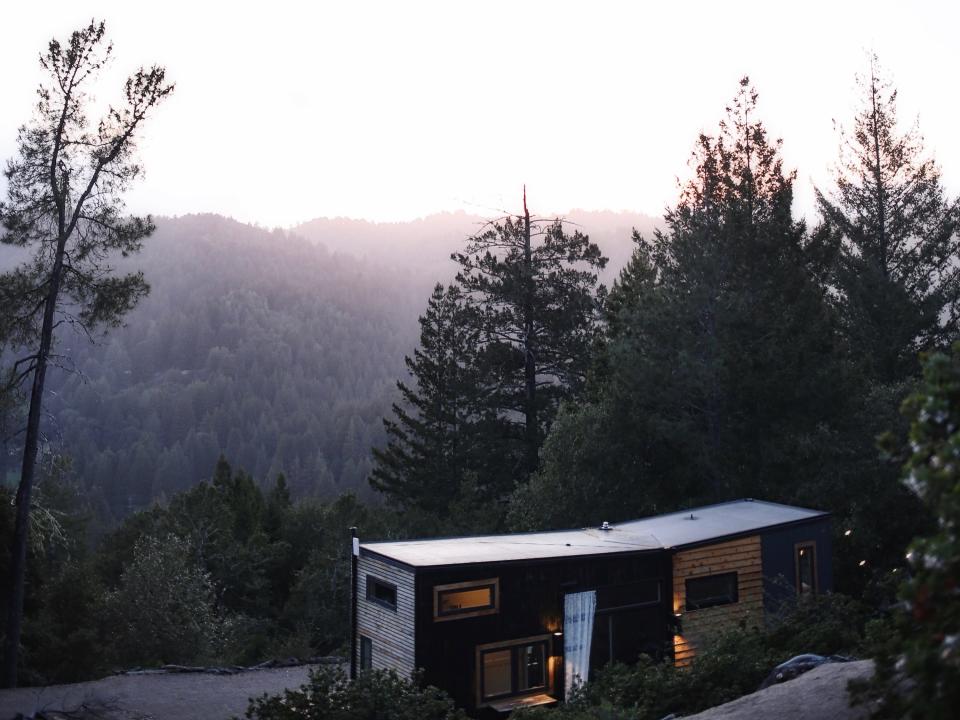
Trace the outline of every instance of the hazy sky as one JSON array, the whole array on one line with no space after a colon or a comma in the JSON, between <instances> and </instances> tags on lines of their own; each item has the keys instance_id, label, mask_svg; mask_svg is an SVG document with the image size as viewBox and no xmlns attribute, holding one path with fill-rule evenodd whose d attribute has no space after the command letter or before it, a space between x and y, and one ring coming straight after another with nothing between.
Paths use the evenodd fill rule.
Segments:
<instances>
[{"instance_id":1,"label":"hazy sky","mask_svg":"<svg viewBox=\"0 0 960 720\"><path fill-rule=\"evenodd\" d=\"M686 163L698 131L715 127L742 74L750 74L760 93L760 114L773 134L783 137L786 162L798 170L798 210L810 212L813 182L825 183L838 146L831 120L848 121L854 110L854 75L865 68L865 50L875 49L900 90L900 116L906 123L916 118L951 192L960 191L960 135L958 90L960 2L654 2L388 2L179 2L53 0L31 3L3 1L0 14L0 158L11 157L17 127L28 118L40 74L36 58L52 35L64 36L93 16L106 20L116 57L98 97L112 99L124 76L141 63L165 64L178 90L147 126L141 155L148 174L128 197L131 210L164 214L212 211L267 225L287 225L318 216L346 216L379 220L404 220L443 210L517 210L522 183L528 184L532 209L544 214L576 208L637 210L657 215L677 197L676 178L687 174Z\"/></svg>"}]
</instances>

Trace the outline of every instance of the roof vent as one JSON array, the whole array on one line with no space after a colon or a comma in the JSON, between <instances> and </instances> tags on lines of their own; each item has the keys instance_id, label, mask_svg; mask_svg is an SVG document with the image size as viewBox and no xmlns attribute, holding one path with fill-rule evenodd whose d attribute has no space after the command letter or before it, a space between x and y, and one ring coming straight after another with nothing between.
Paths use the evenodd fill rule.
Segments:
<instances>
[{"instance_id":1,"label":"roof vent","mask_svg":"<svg viewBox=\"0 0 960 720\"><path fill-rule=\"evenodd\" d=\"M608 531L612 530L612 527L608 521L603 521L600 527L600 530L604 531Z\"/></svg>"},{"instance_id":2,"label":"roof vent","mask_svg":"<svg viewBox=\"0 0 960 720\"><path fill-rule=\"evenodd\" d=\"M691 512L689 516L684 519L691 520L695 520L698 518Z\"/></svg>"}]
</instances>

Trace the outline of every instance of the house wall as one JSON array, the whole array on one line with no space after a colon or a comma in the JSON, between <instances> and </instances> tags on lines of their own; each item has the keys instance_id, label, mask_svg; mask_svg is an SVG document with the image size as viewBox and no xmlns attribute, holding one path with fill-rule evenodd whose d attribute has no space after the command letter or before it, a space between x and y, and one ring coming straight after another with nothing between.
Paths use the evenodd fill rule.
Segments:
<instances>
[{"instance_id":1,"label":"house wall","mask_svg":"<svg viewBox=\"0 0 960 720\"><path fill-rule=\"evenodd\" d=\"M680 614L682 633L674 637L674 654L676 665L688 665L698 650L719 630L734 627L743 620L748 626L760 626L763 621L763 573L760 535L756 535L735 540L703 546L675 553L673 557L673 611ZM686 579L737 571L738 585L738 603L696 610L686 611Z\"/></svg>"},{"instance_id":2,"label":"house wall","mask_svg":"<svg viewBox=\"0 0 960 720\"><path fill-rule=\"evenodd\" d=\"M415 669L415 598L414 594L415 580L414 572L361 552L357 567L357 640L353 650L358 669L360 665L360 636L372 639L372 668L377 669L393 669L402 677L409 677ZM397 606L394 610L367 599L366 585L369 574L397 587Z\"/></svg>"},{"instance_id":3,"label":"house wall","mask_svg":"<svg viewBox=\"0 0 960 720\"><path fill-rule=\"evenodd\" d=\"M784 600L793 598L796 594L796 570L795 551L798 543L816 542L817 592L822 593L832 591L832 537L830 517L822 517L813 521L770 530L764 533L762 540L763 572L765 580L765 596L766 612L771 613L778 612Z\"/></svg>"},{"instance_id":4,"label":"house wall","mask_svg":"<svg viewBox=\"0 0 960 720\"><path fill-rule=\"evenodd\" d=\"M564 593L597 589L600 596L606 588L618 587L646 579L661 580L661 604L642 610L649 619L636 636L637 654L646 645L663 645L668 642L670 612L669 555L658 551L627 556L557 559L518 563L487 563L436 569L420 568L417 574L416 607L417 638L416 647L416 666L425 670L424 681L447 690L460 706L475 711L477 704L476 648L481 645L549 634L562 630ZM434 620L433 586L497 577L500 581L500 607L498 613L438 622ZM553 637L549 666L553 680L551 694L562 698L562 637Z\"/></svg>"}]
</instances>

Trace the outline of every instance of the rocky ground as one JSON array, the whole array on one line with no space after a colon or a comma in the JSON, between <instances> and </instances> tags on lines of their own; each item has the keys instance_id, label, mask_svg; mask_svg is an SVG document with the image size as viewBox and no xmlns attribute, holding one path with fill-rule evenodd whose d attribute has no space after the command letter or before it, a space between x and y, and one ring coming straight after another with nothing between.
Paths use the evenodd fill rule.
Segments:
<instances>
[{"instance_id":1,"label":"rocky ground","mask_svg":"<svg viewBox=\"0 0 960 720\"><path fill-rule=\"evenodd\" d=\"M867 720L871 709L862 706L850 708L847 685L850 680L867 678L873 673L873 662L868 660L847 663L825 664L787 682L767 688L689 717L685 720Z\"/></svg>"}]
</instances>

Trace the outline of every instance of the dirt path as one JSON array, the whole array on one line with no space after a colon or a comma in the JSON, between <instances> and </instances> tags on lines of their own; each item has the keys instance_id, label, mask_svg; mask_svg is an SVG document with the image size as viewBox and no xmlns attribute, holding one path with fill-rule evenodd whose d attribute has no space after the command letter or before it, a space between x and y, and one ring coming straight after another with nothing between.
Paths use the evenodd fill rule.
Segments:
<instances>
[{"instance_id":1,"label":"dirt path","mask_svg":"<svg viewBox=\"0 0 960 720\"><path fill-rule=\"evenodd\" d=\"M41 688L22 688L11 690L0 690L0 720L11 720L19 712L28 717L39 710L58 710L75 709L82 704L102 710L98 717L111 720L227 720L234 716L242 717L247 708L249 698L267 693L272 694L297 687L306 682L311 665L246 672L234 675L218 675L198 673L112 676L98 681Z\"/></svg>"}]
</instances>

